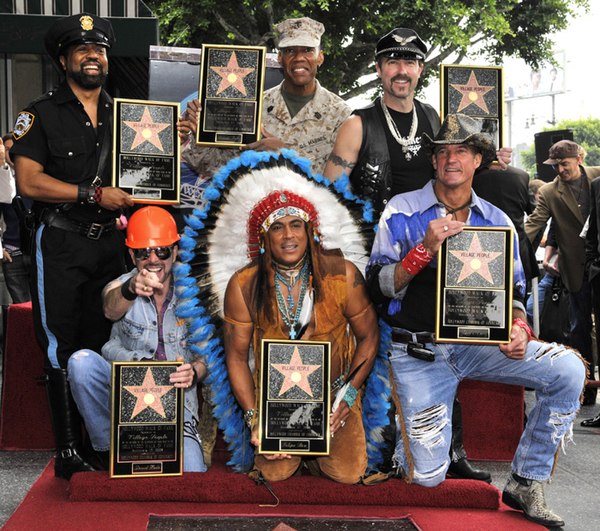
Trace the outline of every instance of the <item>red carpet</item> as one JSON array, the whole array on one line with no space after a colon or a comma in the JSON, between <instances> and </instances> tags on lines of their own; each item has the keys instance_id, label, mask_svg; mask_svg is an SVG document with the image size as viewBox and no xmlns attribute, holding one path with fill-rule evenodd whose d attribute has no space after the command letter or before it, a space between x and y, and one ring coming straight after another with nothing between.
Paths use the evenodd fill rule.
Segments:
<instances>
[{"instance_id":1,"label":"red carpet","mask_svg":"<svg viewBox=\"0 0 600 531\"><path fill-rule=\"evenodd\" d=\"M44 376L44 354L37 343L34 332L31 309L31 302L9 306L7 321L3 362L2 408L0 419L0 450L48 450L54 448L54 441L51 428L45 385L42 380Z\"/></svg>"},{"instance_id":2,"label":"red carpet","mask_svg":"<svg viewBox=\"0 0 600 531\"><path fill-rule=\"evenodd\" d=\"M49 413L44 385L39 382L43 374L44 355L35 340L30 303L9 306L4 363L2 397L2 410L0 418L0 450L50 449L54 446L49 417ZM465 445L470 459L485 460L510 461L522 432L523 422L523 388L508 385L469 381L463 381L458 393L462 403Z\"/></svg>"},{"instance_id":3,"label":"red carpet","mask_svg":"<svg viewBox=\"0 0 600 531\"><path fill-rule=\"evenodd\" d=\"M458 394L462 407L464 434L464 444L469 458L473 460L506 461L511 461L521 436L524 424L524 392L522 387L497 383L463 380L460 385Z\"/></svg>"},{"instance_id":4,"label":"red carpet","mask_svg":"<svg viewBox=\"0 0 600 531\"><path fill-rule=\"evenodd\" d=\"M70 501L145 501L209 503L222 503L225 499L229 503L268 504L273 503L273 498L264 486L258 486L246 476L229 471L222 463L214 463L207 473L187 473L180 477L121 479L110 479L107 472L83 473L74 475L70 483ZM474 508L496 510L499 505L498 490L493 486L479 482L460 480L447 481L433 489L408 484L396 478L373 486L357 486L337 484L330 480L313 476L303 475L270 485L282 504L321 505L372 505L391 506L404 505L434 507Z\"/></svg>"},{"instance_id":5,"label":"red carpet","mask_svg":"<svg viewBox=\"0 0 600 531\"><path fill-rule=\"evenodd\" d=\"M52 461L3 529L7 531L19 531L42 528L46 531L70 530L89 531L110 529L115 530L139 531L147 529L149 515L185 515L274 516L278 515L328 517L335 518L399 518L409 516L422 531L444 530L469 531L520 531L539 530L544 529L525 520L521 514L501 506L499 510L471 509L449 509L400 505L381 505L379 498L380 489L376 491L371 487L347 487L361 493L362 505L347 503L343 505L302 505L295 503L282 503L277 507L260 507L254 502L226 503L224 499L213 503L183 502L134 502L130 501L114 502L77 502L69 500L69 483L53 477ZM395 491L403 485L395 479L374 488ZM113 480L126 483L131 487L147 478L128 480ZM239 489L237 483L244 484L239 477L230 483L230 489ZM340 486L322 478L315 481L329 484L336 491ZM195 485L210 492L212 487L207 483ZM459 486L463 481L447 481L445 485L453 483ZM485 487L483 483L477 483L478 488ZM436 488L429 491L433 497ZM426 501L427 495L418 495ZM208 492L204 492L207 497L213 496ZM104 484L94 487L99 490ZM152 491L157 493L156 484ZM443 485L439 488L450 488ZM496 490L496 501L499 494ZM377 492L377 496L369 494Z\"/></svg>"}]
</instances>

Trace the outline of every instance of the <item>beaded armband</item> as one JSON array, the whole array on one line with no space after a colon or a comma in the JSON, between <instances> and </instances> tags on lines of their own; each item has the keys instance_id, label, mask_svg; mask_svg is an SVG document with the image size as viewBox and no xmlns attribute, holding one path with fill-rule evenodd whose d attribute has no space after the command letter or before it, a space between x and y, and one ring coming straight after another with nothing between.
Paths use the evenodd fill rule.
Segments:
<instances>
[{"instance_id":1,"label":"beaded armband","mask_svg":"<svg viewBox=\"0 0 600 531\"><path fill-rule=\"evenodd\" d=\"M343 399L347 404L350 409L351 409L358 395L358 391L357 390L353 385L349 385Z\"/></svg>"}]
</instances>

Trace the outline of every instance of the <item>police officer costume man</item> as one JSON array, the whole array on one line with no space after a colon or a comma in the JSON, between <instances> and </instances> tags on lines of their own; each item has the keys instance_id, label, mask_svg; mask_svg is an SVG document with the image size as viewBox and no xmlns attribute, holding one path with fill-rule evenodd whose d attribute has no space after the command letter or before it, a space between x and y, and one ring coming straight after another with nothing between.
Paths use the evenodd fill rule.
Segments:
<instances>
[{"instance_id":1,"label":"police officer costume man","mask_svg":"<svg viewBox=\"0 0 600 531\"><path fill-rule=\"evenodd\" d=\"M33 199L38 224L33 250L32 293L36 336L47 354L47 386L57 450L54 475L68 479L75 472L93 469L81 454L81 421L69 390L66 370L68 359L74 351L85 348L99 351L108 338L111 324L102 314L101 291L106 284L126 271L124 239L116 224L120 209L133 204L131 197L123 191L111 186L112 100L102 87L108 73L107 52L116 40L110 21L86 13L58 19L50 28L45 37L45 49L66 78L56 89L41 96L20 113L15 124L13 149L17 181L22 194Z\"/></svg>"}]
</instances>

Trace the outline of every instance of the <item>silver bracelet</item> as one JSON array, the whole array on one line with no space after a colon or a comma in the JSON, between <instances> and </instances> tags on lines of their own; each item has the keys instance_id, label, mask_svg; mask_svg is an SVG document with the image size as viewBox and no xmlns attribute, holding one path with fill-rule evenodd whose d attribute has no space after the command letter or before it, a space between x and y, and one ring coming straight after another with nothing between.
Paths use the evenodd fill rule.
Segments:
<instances>
[{"instance_id":1,"label":"silver bracelet","mask_svg":"<svg viewBox=\"0 0 600 531\"><path fill-rule=\"evenodd\" d=\"M245 425L246 424L251 431L252 428L252 422L255 414L255 410L254 409L250 409L243 412Z\"/></svg>"}]
</instances>

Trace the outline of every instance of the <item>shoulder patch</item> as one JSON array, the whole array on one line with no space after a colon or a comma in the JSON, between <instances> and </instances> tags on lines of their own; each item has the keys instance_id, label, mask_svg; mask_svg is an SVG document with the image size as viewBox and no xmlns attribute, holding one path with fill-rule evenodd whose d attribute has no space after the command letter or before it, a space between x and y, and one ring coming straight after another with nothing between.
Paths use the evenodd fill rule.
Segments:
<instances>
[{"instance_id":1,"label":"shoulder patch","mask_svg":"<svg viewBox=\"0 0 600 531\"><path fill-rule=\"evenodd\" d=\"M25 135L30 129L35 119L34 115L28 112L21 112L18 116L15 123L13 130L13 137L17 140Z\"/></svg>"}]
</instances>

